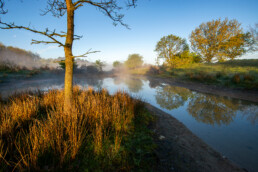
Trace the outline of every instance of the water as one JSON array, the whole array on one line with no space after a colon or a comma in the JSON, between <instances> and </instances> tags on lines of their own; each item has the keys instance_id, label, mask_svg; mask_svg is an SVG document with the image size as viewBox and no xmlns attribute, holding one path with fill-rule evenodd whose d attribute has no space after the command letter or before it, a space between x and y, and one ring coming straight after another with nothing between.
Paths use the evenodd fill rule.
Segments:
<instances>
[{"instance_id":1,"label":"water","mask_svg":"<svg viewBox=\"0 0 258 172\"><path fill-rule=\"evenodd\" d=\"M258 104L242 100L195 92L185 88L172 86L162 83L156 83L145 78L134 77L128 78L106 78L102 79L94 78L88 78L79 75L74 78L75 84L85 87L91 86L97 89L105 88L112 94L119 90L123 90L135 97L139 98L168 113L183 123L195 134L216 150L236 163L250 171L258 171ZM35 80L36 79L30 79L7 83L0 84L1 91L0 92L3 97L7 96L17 91L32 90L40 89L43 90L47 90L53 88L63 88L63 77L52 77L48 78Z\"/></svg>"}]
</instances>

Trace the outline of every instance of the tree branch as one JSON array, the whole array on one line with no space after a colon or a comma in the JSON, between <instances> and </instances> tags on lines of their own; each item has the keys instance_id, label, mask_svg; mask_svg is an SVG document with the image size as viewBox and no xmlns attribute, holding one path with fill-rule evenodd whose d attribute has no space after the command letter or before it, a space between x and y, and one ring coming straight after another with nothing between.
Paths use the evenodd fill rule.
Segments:
<instances>
[{"instance_id":1,"label":"tree branch","mask_svg":"<svg viewBox=\"0 0 258 172\"><path fill-rule=\"evenodd\" d=\"M117 25L117 23L119 23L129 29L130 29L128 25L124 23L123 22L122 20L124 16L124 15L117 12L123 8L117 5L117 0L102 0L99 2L95 2L91 0L79 0L75 2L74 1L74 5L75 9L77 9L82 6L83 6L83 3L85 3L89 4L98 8L114 22L114 23L112 24ZM136 0L128 0L127 3L127 7L135 7L135 4Z\"/></svg>"},{"instance_id":2,"label":"tree branch","mask_svg":"<svg viewBox=\"0 0 258 172\"><path fill-rule=\"evenodd\" d=\"M39 31L34 29L28 28L30 27L18 26L13 23L10 24L2 22L1 20L0 23L1 24L5 26L6 27L0 27L2 29L22 29L30 31L34 33L37 33L45 36L52 40L53 41L49 43L55 43L60 45L58 46L64 46L62 47L66 46L63 44L55 38L53 37L55 36L62 37L66 37L66 35L64 34L59 34L54 32L56 31L50 32L47 28L45 32ZM48 41L35 41L35 40L31 43L45 43Z\"/></svg>"},{"instance_id":3,"label":"tree branch","mask_svg":"<svg viewBox=\"0 0 258 172\"><path fill-rule=\"evenodd\" d=\"M9 11L5 10L4 9L4 5L5 5L3 0L0 0L0 14L5 14Z\"/></svg>"},{"instance_id":4,"label":"tree branch","mask_svg":"<svg viewBox=\"0 0 258 172\"><path fill-rule=\"evenodd\" d=\"M88 54L91 54L96 53L101 51L91 51L91 50L90 48L87 52L81 55L77 56L73 56L73 58L82 57L87 57Z\"/></svg>"},{"instance_id":5,"label":"tree branch","mask_svg":"<svg viewBox=\"0 0 258 172\"><path fill-rule=\"evenodd\" d=\"M49 13L53 13L51 14L55 17L62 17L66 12L66 5L65 1L61 0L48 0L47 3L47 7L45 8L46 9L41 11L44 12L40 15L45 15Z\"/></svg>"}]
</instances>

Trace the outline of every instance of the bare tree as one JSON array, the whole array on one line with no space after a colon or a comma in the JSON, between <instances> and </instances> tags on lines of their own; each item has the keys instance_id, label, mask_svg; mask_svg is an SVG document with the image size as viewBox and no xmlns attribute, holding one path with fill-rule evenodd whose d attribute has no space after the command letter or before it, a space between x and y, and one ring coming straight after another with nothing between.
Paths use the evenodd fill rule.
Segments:
<instances>
[{"instance_id":1,"label":"bare tree","mask_svg":"<svg viewBox=\"0 0 258 172\"><path fill-rule=\"evenodd\" d=\"M41 31L36 30L29 27L15 25L14 23L7 23L0 21L1 27L3 29L22 29L46 36L49 40L32 40L32 44L38 44L42 43L47 44L58 44L59 46L64 48L65 56L65 72L64 93L65 97L64 104L65 111L68 112L71 110L72 100L73 78L73 68L74 58L79 57L84 57L91 53L95 53L97 51L88 51L84 54L76 56L73 55L72 50L74 40L78 40L82 37L74 34L74 23L75 11L85 5L96 7L98 9L107 16L113 21L114 25L120 24L128 28L128 26L122 20L124 16L121 12L123 8L118 0L47 0L47 6L44 11L43 15L50 13L55 17L61 17L67 14L67 32L57 33L55 30L51 31L48 29ZM136 0L127 0L125 4L126 7L135 7ZM0 5L4 4L4 0L0 0ZM65 42L60 41L61 38L65 38Z\"/></svg>"}]
</instances>

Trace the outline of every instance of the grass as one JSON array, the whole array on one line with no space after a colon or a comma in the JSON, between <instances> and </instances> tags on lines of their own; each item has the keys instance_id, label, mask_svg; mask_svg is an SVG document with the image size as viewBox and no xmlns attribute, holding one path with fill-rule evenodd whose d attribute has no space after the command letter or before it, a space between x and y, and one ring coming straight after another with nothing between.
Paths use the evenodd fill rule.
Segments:
<instances>
[{"instance_id":1,"label":"grass","mask_svg":"<svg viewBox=\"0 0 258 172\"><path fill-rule=\"evenodd\" d=\"M144 75L148 73L150 67L149 66L145 66L145 67L136 68L132 69L129 69L128 72L129 74L138 75Z\"/></svg>"},{"instance_id":2,"label":"grass","mask_svg":"<svg viewBox=\"0 0 258 172\"><path fill-rule=\"evenodd\" d=\"M184 80L189 80L197 82L200 82L208 84L221 85L228 87L237 88L241 88L258 90L258 60L253 59L251 60L241 60L229 61L222 63L207 64L197 63L187 67L182 68L166 69L161 70L159 75L167 77L173 77Z\"/></svg>"},{"instance_id":3,"label":"grass","mask_svg":"<svg viewBox=\"0 0 258 172\"><path fill-rule=\"evenodd\" d=\"M23 68L20 67L13 64L5 63L1 63L0 66L0 84L2 79L3 80L8 77L13 76L22 75L20 76L31 77L34 75L39 74L41 69L34 69L30 70L23 67Z\"/></svg>"},{"instance_id":4,"label":"grass","mask_svg":"<svg viewBox=\"0 0 258 172\"><path fill-rule=\"evenodd\" d=\"M152 134L148 128L148 126L153 119L149 113L145 110L142 102L132 98L127 94L123 92L118 92L114 95L110 95L106 90L96 91L90 88L86 90L82 90L77 87L75 87L73 92L74 96L72 112L69 116L63 110L63 90L52 90L45 94L40 92L36 94L25 93L11 97L9 100L0 102L0 171L22 170L33 171L136 171L151 171L155 163L153 152L155 146L152 140Z\"/></svg>"}]
</instances>

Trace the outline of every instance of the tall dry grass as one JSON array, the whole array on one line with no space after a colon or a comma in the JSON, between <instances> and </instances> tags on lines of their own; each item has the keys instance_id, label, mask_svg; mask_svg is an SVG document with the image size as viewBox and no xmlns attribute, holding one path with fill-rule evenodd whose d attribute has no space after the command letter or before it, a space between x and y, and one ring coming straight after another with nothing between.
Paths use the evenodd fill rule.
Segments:
<instances>
[{"instance_id":1,"label":"tall dry grass","mask_svg":"<svg viewBox=\"0 0 258 172\"><path fill-rule=\"evenodd\" d=\"M118 92L114 95L109 95L105 89L97 92L90 88L86 90L82 90L77 87L75 87L73 92L74 96L72 112L68 116L63 109L63 99L64 95L62 90L52 90L45 94L38 93L33 95L23 94L15 98L11 98L6 102L0 102L0 164L4 165L6 170L46 170L67 169L72 168L75 160L80 167L80 158L86 151L94 156L92 157L105 159L103 163L122 163L124 167L128 167L125 161L117 155L123 151L121 144L127 135L134 130L133 121L136 108L140 102L132 98L127 94L123 92Z\"/></svg>"}]
</instances>

